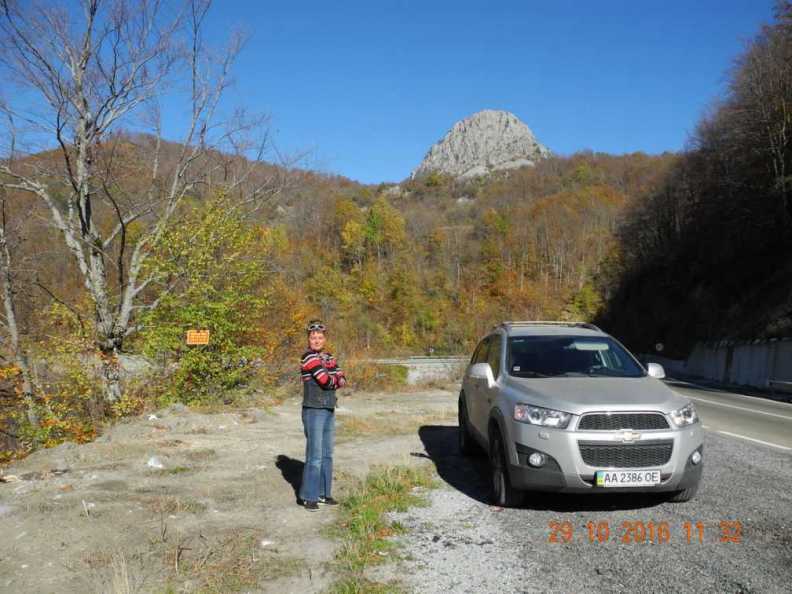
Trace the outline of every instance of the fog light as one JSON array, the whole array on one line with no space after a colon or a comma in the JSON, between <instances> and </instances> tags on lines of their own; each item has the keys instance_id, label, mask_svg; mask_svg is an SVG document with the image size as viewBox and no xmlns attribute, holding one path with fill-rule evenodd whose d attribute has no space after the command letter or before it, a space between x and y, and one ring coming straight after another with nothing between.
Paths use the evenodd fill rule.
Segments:
<instances>
[{"instance_id":1,"label":"fog light","mask_svg":"<svg viewBox=\"0 0 792 594\"><path fill-rule=\"evenodd\" d=\"M698 465L702 458L700 451L695 451L692 455L691 457L691 461L693 465Z\"/></svg>"},{"instance_id":2,"label":"fog light","mask_svg":"<svg viewBox=\"0 0 792 594\"><path fill-rule=\"evenodd\" d=\"M529 456L528 461L530 465L536 467L540 467L544 465L546 460L544 455L539 453L534 453Z\"/></svg>"}]
</instances>

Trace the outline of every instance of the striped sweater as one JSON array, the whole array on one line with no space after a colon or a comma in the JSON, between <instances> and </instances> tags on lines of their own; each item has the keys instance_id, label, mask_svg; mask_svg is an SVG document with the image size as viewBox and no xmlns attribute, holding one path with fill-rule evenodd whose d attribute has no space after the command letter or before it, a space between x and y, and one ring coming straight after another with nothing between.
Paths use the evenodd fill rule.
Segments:
<instances>
[{"instance_id":1,"label":"striped sweater","mask_svg":"<svg viewBox=\"0 0 792 594\"><path fill-rule=\"evenodd\" d=\"M343 372L331 353L308 350L301 359L301 376L304 388L303 406L315 408L334 408L336 403L335 390L344 386L346 381Z\"/></svg>"}]
</instances>

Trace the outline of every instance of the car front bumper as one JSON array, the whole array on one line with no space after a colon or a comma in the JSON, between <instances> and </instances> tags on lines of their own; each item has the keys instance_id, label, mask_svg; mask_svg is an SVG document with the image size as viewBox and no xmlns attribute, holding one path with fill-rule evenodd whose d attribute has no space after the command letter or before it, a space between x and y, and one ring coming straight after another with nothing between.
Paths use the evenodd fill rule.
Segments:
<instances>
[{"instance_id":1,"label":"car front bumper","mask_svg":"<svg viewBox=\"0 0 792 594\"><path fill-rule=\"evenodd\" d=\"M615 488L596 487L594 477L597 470L633 470L628 467L597 467L586 464L580 452L579 442L615 445L622 443L620 439L621 432L597 432L550 430L533 426L521 426L516 429L517 434L511 443L509 455L509 475L513 487L524 490L570 493L662 492L683 490L695 485L702 479L703 459L697 464L692 464L691 455L698 450L703 457L703 431L699 423L681 429L645 432L636 443L669 440L673 441L672 452L669 460L664 464L651 467L660 470L661 484L650 486ZM536 468L528 464L528 457L535 452L544 454L548 460L542 467ZM648 467L636 467L643 470Z\"/></svg>"}]
</instances>

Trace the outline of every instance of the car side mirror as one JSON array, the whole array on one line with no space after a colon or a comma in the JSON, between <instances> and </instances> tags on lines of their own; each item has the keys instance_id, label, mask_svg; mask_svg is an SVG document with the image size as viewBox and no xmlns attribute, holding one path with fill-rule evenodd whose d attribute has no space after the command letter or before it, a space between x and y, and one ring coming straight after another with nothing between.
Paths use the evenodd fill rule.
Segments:
<instances>
[{"instance_id":1,"label":"car side mirror","mask_svg":"<svg viewBox=\"0 0 792 594\"><path fill-rule=\"evenodd\" d=\"M474 379L487 380L488 385L492 385L494 382L493 372L489 363L484 362L472 365L469 371L469 376Z\"/></svg>"},{"instance_id":2,"label":"car side mirror","mask_svg":"<svg viewBox=\"0 0 792 594\"><path fill-rule=\"evenodd\" d=\"M653 363L647 363L647 372L649 376L658 379L664 379L666 376L664 369L661 364Z\"/></svg>"}]
</instances>

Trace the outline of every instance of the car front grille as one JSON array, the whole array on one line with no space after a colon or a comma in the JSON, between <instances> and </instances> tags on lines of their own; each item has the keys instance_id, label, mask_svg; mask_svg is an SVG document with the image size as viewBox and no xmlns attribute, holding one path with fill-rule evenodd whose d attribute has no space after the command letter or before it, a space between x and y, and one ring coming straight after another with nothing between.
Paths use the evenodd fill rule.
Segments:
<instances>
[{"instance_id":1,"label":"car front grille","mask_svg":"<svg viewBox=\"0 0 792 594\"><path fill-rule=\"evenodd\" d=\"M669 425L665 417L659 413L613 413L609 414L601 413L593 413L582 416L578 425L578 430L583 430L604 431L630 429L635 430L645 430L668 429Z\"/></svg>"},{"instance_id":2,"label":"car front grille","mask_svg":"<svg viewBox=\"0 0 792 594\"><path fill-rule=\"evenodd\" d=\"M673 440L659 440L650 442L631 444L604 444L600 442L578 441L579 449L583 460L587 465L599 468L640 468L664 465L670 460L673 448Z\"/></svg>"}]
</instances>

